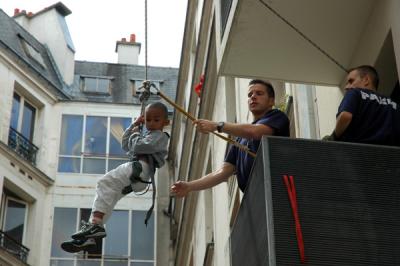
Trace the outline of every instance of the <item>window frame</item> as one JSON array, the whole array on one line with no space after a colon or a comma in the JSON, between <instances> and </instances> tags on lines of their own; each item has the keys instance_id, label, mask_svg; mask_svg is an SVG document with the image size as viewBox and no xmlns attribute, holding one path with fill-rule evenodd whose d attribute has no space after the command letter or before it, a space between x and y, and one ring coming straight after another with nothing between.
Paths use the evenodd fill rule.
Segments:
<instances>
[{"instance_id":1,"label":"window frame","mask_svg":"<svg viewBox=\"0 0 400 266\"><path fill-rule=\"evenodd\" d=\"M13 128L22 135L32 143L33 143L34 136L35 132L35 126L37 122L38 112L39 109L33 104L24 96L18 92L14 91L13 96L13 105L14 103L15 96L16 94L19 98L19 105L17 123L17 128ZM25 136L22 132L22 127L24 116L24 110L25 104L27 104L34 109L34 114L31 120L30 131L30 135L29 137ZM10 126L11 128L11 124L12 116L11 114L10 121Z\"/></svg>"},{"instance_id":2,"label":"window frame","mask_svg":"<svg viewBox=\"0 0 400 266\"><path fill-rule=\"evenodd\" d=\"M44 69L46 69L46 65L43 58L42 54L34 47L23 37L19 34L18 35L24 51L27 56L35 61L38 65Z\"/></svg>"},{"instance_id":3,"label":"window frame","mask_svg":"<svg viewBox=\"0 0 400 266\"><path fill-rule=\"evenodd\" d=\"M1 228L2 232L6 232L5 228L7 219L7 216L8 204L11 200L17 203L21 204L25 206L24 224L24 228L23 228L21 245L24 245L26 240L26 234L28 218L29 206L28 202L25 201L9 195L5 194L3 198L4 202L2 206L1 217L2 215Z\"/></svg>"},{"instance_id":4,"label":"window frame","mask_svg":"<svg viewBox=\"0 0 400 266\"><path fill-rule=\"evenodd\" d=\"M156 233L157 229L156 224L156 213L154 210L153 212L151 220L153 220L153 260L145 259L135 259L131 251L131 247L133 243L133 237L132 233L134 229L132 228L133 222L133 214L136 212L143 212L143 217L148 210L134 209L115 209L112 211L122 211L127 212L127 230L126 234L128 238L127 256L122 255L118 258L114 259L126 259L126 265L130 266L134 263L148 263L156 266L156 262L157 250L156 248L157 244ZM71 261L74 266L76 262L80 262L89 261L98 262L102 265L107 262L112 261L113 257L107 257L114 254L105 254L107 243L107 239L103 239L102 243L101 254L101 258L94 257L85 259L83 256L79 256L84 253L79 251L78 256L68 257L56 257L50 256L50 264L59 261ZM75 209L77 215L75 219L76 225L76 229L79 230L79 224L82 218L82 210L88 210L88 208L75 207L55 206L54 209L54 213L56 208L60 208L61 209L66 208L71 209ZM54 218L52 225L54 228ZM107 231L107 223L105 226ZM53 246L53 241L50 245ZM52 251L49 252L52 254Z\"/></svg>"},{"instance_id":5,"label":"window frame","mask_svg":"<svg viewBox=\"0 0 400 266\"><path fill-rule=\"evenodd\" d=\"M85 93L95 94L102 95L110 95L111 93L112 86L112 82L114 79L114 77L108 76L95 76L85 75L81 75L80 78L81 82L80 83L81 90ZM103 90L99 90L99 83L100 79L101 81L106 80L108 81L108 87ZM96 82L96 87L95 89L91 88L88 88L86 83L88 79L95 80Z\"/></svg>"},{"instance_id":6,"label":"window frame","mask_svg":"<svg viewBox=\"0 0 400 266\"><path fill-rule=\"evenodd\" d=\"M113 118L120 119L130 119L129 123L132 123L132 117L114 116L109 116L93 114L75 114L63 113L62 115L61 124L63 121L63 116L80 116L83 118L82 127L81 144L80 155L71 155L61 154L60 150L61 146L61 131L60 134L60 141L58 159L58 164L60 164L60 158L66 158L79 159L80 164L78 172L74 172L60 171L59 167L57 167L57 173L62 174L72 174L95 175L104 174L111 170L109 166L110 166L110 160L115 160L128 161L128 156L124 154L120 156L112 154L110 154L111 126L111 121ZM89 154L85 151L86 129L88 117L104 117L107 119L106 138L106 147L105 154L92 154L94 155ZM105 173L84 173L84 159L101 159L105 161L104 165Z\"/></svg>"}]
</instances>

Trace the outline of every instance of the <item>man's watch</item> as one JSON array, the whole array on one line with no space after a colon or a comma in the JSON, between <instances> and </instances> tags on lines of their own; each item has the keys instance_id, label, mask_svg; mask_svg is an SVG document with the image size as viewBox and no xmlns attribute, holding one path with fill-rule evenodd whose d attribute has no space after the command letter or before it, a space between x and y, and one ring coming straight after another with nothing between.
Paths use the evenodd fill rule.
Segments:
<instances>
[{"instance_id":1,"label":"man's watch","mask_svg":"<svg viewBox=\"0 0 400 266\"><path fill-rule=\"evenodd\" d=\"M225 123L223 122L218 122L217 125L217 130L220 134L221 133Z\"/></svg>"}]
</instances>

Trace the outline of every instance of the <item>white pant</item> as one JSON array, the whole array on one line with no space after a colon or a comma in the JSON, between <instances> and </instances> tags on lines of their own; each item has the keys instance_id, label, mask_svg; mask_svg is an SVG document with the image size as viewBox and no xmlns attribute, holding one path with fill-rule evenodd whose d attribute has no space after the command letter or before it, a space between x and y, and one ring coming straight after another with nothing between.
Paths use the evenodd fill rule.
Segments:
<instances>
[{"instance_id":1,"label":"white pant","mask_svg":"<svg viewBox=\"0 0 400 266\"><path fill-rule=\"evenodd\" d=\"M97 182L96 191L96 195L93 204L92 209L92 213L96 211L104 213L103 222L105 223L109 217L117 202L124 196L122 193L122 189L127 186L131 184L130 177L132 173L132 162L127 162L110 171L100 178ZM150 180L149 165L143 161L139 161L142 166L142 171L140 176L143 180L148 181ZM146 188L148 184L139 182L133 184L133 190L136 192L142 191Z\"/></svg>"}]
</instances>

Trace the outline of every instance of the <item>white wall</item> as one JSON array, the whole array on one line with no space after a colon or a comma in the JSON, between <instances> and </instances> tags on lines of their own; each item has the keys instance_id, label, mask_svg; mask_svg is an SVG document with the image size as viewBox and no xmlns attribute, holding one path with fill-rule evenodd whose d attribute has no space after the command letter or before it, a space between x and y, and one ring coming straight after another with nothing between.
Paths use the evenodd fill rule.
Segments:
<instances>
[{"instance_id":1,"label":"white wall","mask_svg":"<svg viewBox=\"0 0 400 266\"><path fill-rule=\"evenodd\" d=\"M343 97L343 93L339 88L335 87L331 87L315 86L316 97L317 113L318 117L319 129L319 134L321 138L332 133L335 127L336 123L336 114L340 103Z\"/></svg>"},{"instance_id":2,"label":"white wall","mask_svg":"<svg viewBox=\"0 0 400 266\"><path fill-rule=\"evenodd\" d=\"M74 73L74 57L75 51L68 47L65 34L69 34L69 32L64 32L63 26L60 24L65 23L65 18L53 8L30 19L28 24L25 26L27 30L41 42L47 45L67 85L71 85L73 83ZM64 20L64 22L60 22L60 20ZM42 30L45 26L46 30Z\"/></svg>"}]
</instances>

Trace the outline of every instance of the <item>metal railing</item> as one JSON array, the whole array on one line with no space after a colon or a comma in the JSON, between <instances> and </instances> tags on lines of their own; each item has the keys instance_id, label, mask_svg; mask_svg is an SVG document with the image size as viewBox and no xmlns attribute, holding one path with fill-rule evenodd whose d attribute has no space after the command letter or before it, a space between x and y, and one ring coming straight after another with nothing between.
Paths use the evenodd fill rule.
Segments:
<instances>
[{"instance_id":1,"label":"metal railing","mask_svg":"<svg viewBox=\"0 0 400 266\"><path fill-rule=\"evenodd\" d=\"M36 156L39 149L38 147L34 145L31 141L24 136L13 128L11 126L9 132L8 146L12 148L14 150L22 157L30 162L35 165L36 163Z\"/></svg>"},{"instance_id":2,"label":"metal railing","mask_svg":"<svg viewBox=\"0 0 400 266\"><path fill-rule=\"evenodd\" d=\"M371 265L398 265L399 258L398 253L400 245L400 228L398 224L400 213L398 209L400 181L400 148L364 144L276 137L263 137L253 168L248 186L245 191L235 223L231 231L231 250L232 266L252 265L301 265L305 258L309 265Z\"/></svg>"},{"instance_id":3,"label":"metal railing","mask_svg":"<svg viewBox=\"0 0 400 266\"><path fill-rule=\"evenodd\" d=\"M0 229L0 248L4 249L4 250L13 255L26 264L29 253L29 248L26 247L15 240L2 231Z\"/></svg>"}]
</instances>

